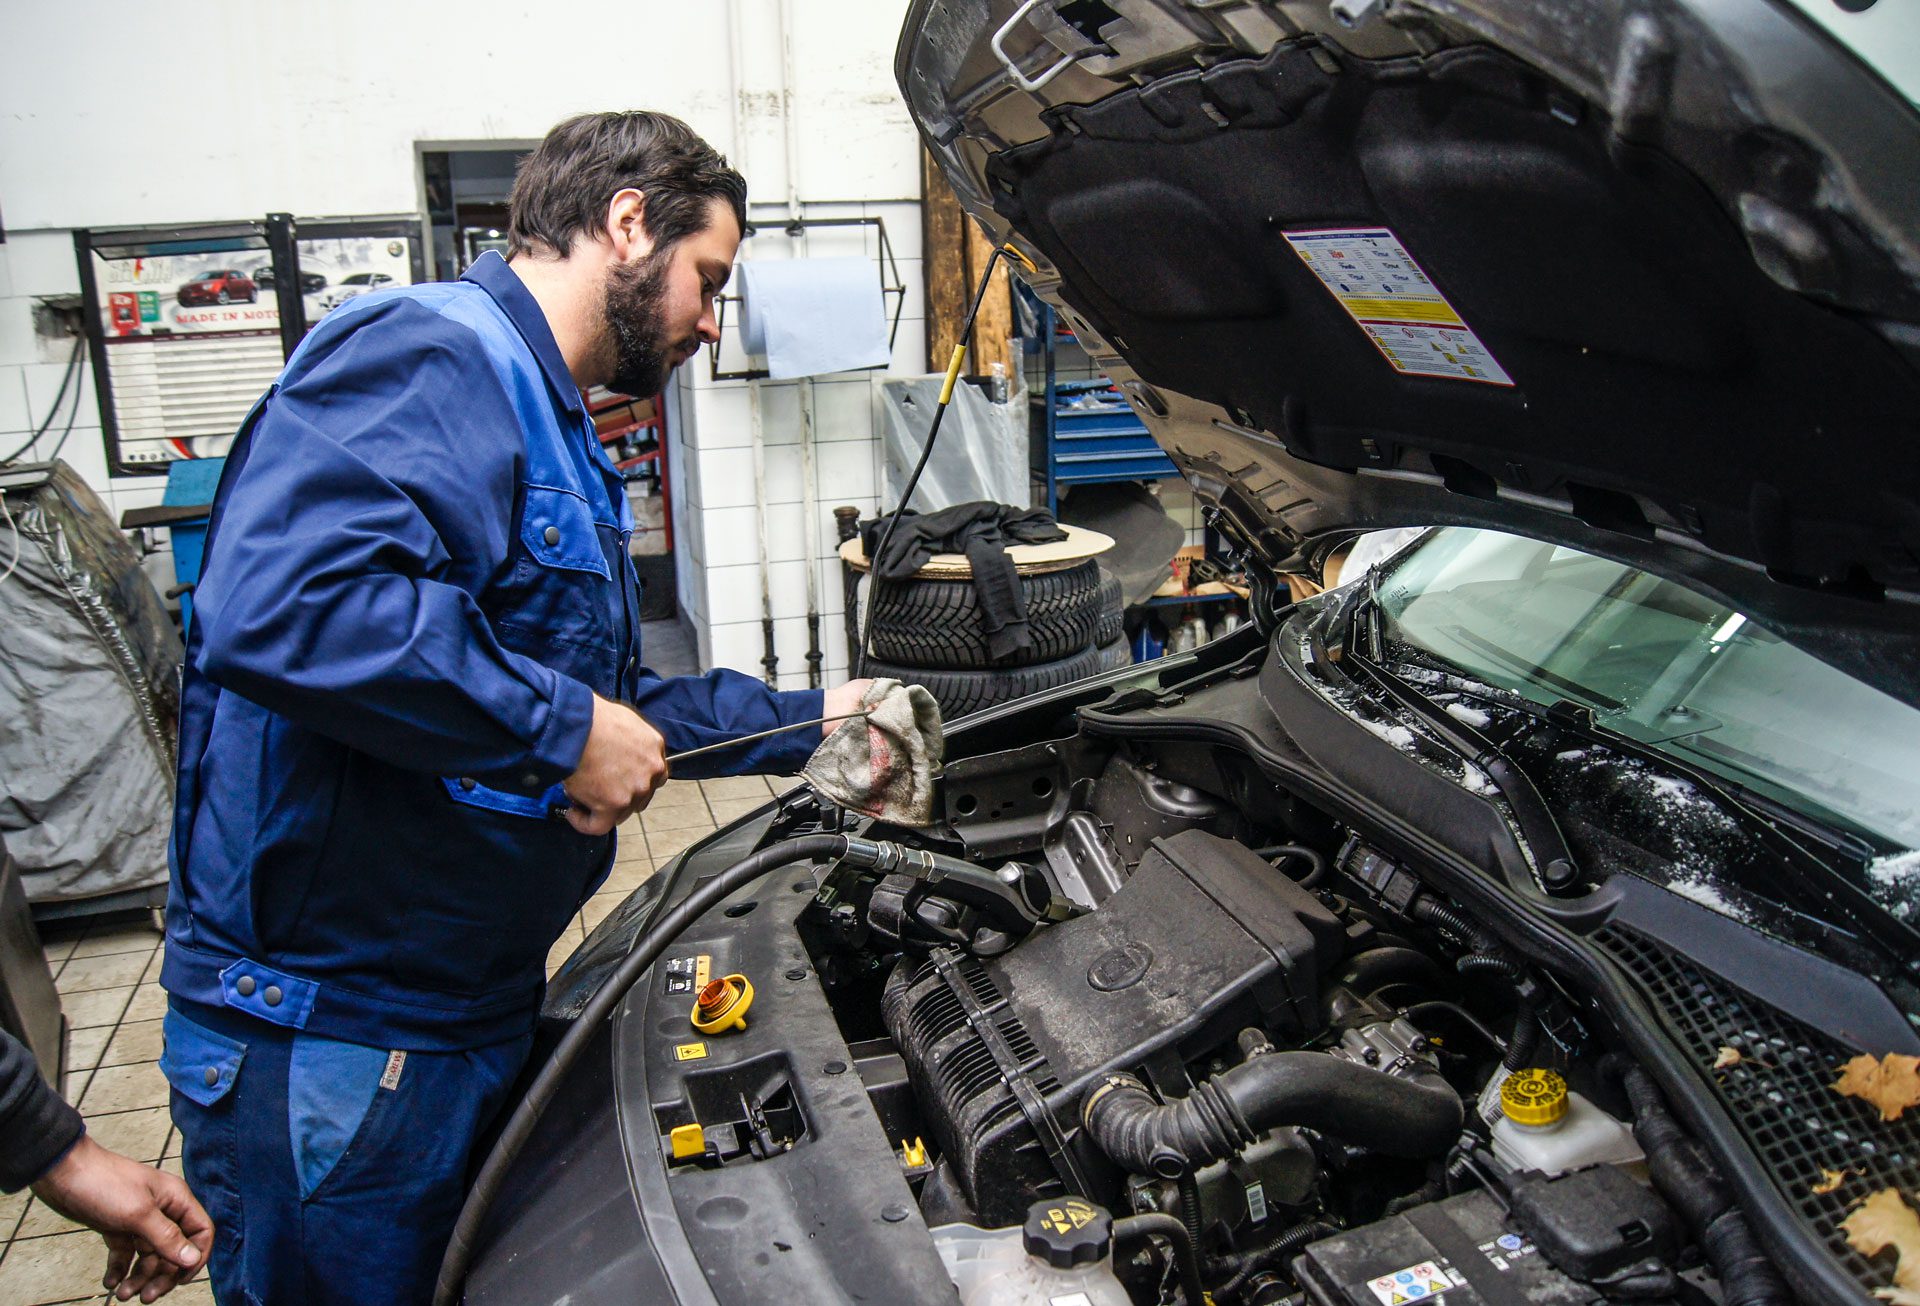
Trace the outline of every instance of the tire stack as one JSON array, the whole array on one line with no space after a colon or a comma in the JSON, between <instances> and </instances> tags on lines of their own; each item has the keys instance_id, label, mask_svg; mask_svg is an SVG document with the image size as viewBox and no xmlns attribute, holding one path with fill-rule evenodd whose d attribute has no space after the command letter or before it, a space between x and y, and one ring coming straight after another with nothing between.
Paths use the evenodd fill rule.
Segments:
<instances>
[{"instance_id":1,"label":"tire stack","mask_svg":"<svg viewBox=\"0 0 1920 1306\"><path fill-rule=\"evenodd\" d=\"M880 582L868 610L866 674L924 685L934 696L948 719L1130 664L1132 659L1122 628L1122 598L1118 580L1090 559L1021 576L1032 643L1000 664L990 661L983 624L971 580L916 578L903 582Z\"/></svg>"}]
</instances>

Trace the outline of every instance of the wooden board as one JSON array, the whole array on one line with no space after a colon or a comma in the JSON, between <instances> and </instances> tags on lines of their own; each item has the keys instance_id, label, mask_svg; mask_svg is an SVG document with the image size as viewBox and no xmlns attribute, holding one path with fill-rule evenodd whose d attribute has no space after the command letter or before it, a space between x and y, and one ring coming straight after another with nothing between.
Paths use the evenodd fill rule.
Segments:
<instances>
[{"instance_id":1,"label":"wooden board","mask_svg":"<svg viewBox=\"0 0 1920 1306\"><path fill-rule=\"evenodd\" d=\"M1046 544L1010 546L1007 551L1020 574L1036 574L1065 569L1113 548L1114 539L1102 533L1070 525L1063 525L1068 539ZM930 579L965 579L971 577L971 565L964 554L949 553L935 555L915 573L916 577ZM869 569L862 540L857 536L842 543L839 557L863 573Z\"/></svg>"},{"instance_id":2,"label":"wooden board","mask_svg":"<svg viewBox=\"0 0 1920 1306\"><path fill-rule=\"evenodd\" d=\"M944 372L971 301L972 295L994 247L978 224L961 207L930 154L921 150L923 201L923 270L926 286L926 325L929 371ZM1012 320L1011 290L1001 270L982 304L964 373L984 376L994 361L1005 363L1011 375L1019 365L1011 350Z\"/></svg>"}]
</instances>

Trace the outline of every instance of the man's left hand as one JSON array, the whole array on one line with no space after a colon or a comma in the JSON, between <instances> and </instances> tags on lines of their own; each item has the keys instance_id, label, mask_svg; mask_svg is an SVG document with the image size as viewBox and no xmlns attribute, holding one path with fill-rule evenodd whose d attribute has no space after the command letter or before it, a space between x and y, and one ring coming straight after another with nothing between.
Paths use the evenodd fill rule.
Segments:
<instances>
[{"instance_id":1,"label":"man's left hand","mask_svg":"<svg viewBox=\"0 0 1920 1306\"><path fill-rule=\"evenodd\" d=\"M822 736L830 735L844 722L830 719L836 717L843 717L862 710L864 697L874 682L870 677L849 681L824 691L823 706L823 716L830 718L822 723Z\"/></svg>"}]
</instances>

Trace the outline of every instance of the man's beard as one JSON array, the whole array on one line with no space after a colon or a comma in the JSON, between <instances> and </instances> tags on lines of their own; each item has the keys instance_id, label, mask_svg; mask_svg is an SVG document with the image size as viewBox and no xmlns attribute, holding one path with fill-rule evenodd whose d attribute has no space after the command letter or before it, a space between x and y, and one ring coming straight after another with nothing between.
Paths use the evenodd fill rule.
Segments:
<instances>
[{"instance_id":1,"label":"man's beard","mask_svg":"<svg viewBox=\"0 0 1920 1306\"><path fill-rule=\"evenodd\" d=\"M613 391L640 399L656 396L665 386L674 345L666 340L664 305L670 250L660 248L637 263L617 263L608 269L603 310L607 343L613 354L613 372L606 385Z\"/></svg>"}]
</instances>

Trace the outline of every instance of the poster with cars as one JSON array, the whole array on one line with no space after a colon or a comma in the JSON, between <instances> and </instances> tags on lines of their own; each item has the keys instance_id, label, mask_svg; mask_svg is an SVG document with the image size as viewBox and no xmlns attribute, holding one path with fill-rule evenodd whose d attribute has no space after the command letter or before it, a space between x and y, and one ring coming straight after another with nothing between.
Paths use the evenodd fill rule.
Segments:
<instances>
[{"instance_id":1,"label":"poster with cars","mask_svg":"<svg viewBox=\"0 0 1920 1306\"><path fill-rule=\"evenodd\" d=\"M271 385L283 365L288 334L282 330L278 281L282 274L298 279L304 331L348 300L421 279L422 262L417 218L397 217L305 220L294 223L298 269L277 267L264 222L75 233L85 297L91 320L94 369L110 466L116 474L161 473L178 459L223 456L252 403Z\"/></svg>"}]
</instances>

